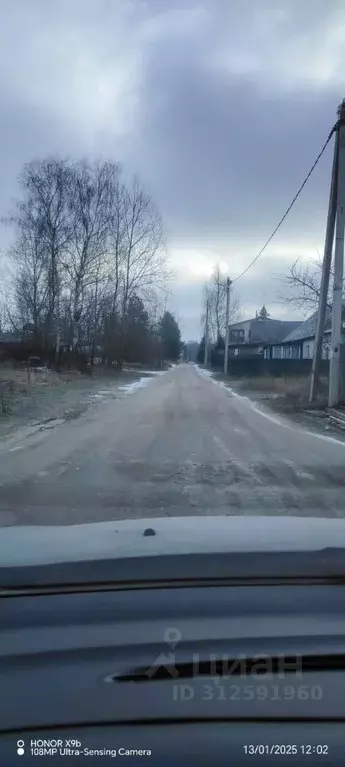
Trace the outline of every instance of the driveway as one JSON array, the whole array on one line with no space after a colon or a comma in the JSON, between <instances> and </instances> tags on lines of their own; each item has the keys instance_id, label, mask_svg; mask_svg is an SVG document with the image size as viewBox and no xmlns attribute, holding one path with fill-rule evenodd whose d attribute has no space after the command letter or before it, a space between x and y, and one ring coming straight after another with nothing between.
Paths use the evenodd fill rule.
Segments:
<instances>
[{"instance_id":1,"label":"driveway","mask_svg":"<svg viewBox=\"0 0 345 767\"><path fill-rule=\"evenodd\" d=\"M114 519L184 515L255 514L280 514L343 517L345 508L345 443L334 438L312 433L288 421L261 411L247 400L234 394L191 364L183 364L147 381L144 386L122 391L117 398L101 399L99 405L74 420L54 423L47 428L24 431L14 439L3 441L0 450L0 524L67 524Z\"/></svg>"}]
</instances>

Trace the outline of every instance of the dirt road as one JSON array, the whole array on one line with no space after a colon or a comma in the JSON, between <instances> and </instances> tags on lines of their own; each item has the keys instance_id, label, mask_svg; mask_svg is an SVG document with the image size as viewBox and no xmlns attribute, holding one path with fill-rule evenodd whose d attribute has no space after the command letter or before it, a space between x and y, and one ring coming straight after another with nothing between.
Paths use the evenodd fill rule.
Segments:
<instances>
[{"instance_id":1,"label":"dirt road","mask_svg":"<svg viewBox=\"0 0 345 767\"><path fill-rule=\"evenodd\" d=\"M0 450L0 524L67 524L134 517L209 514L284 514L320 516L345 516L345 444L333 438L315 434L267 413L263 414L254 406L212 381L190 364L184 364L153 378L142 388L120 392L117 399L104 397L94 409L84 412L78 419L53 424L51 428L20 433L15 439L3 441Z\"/></svg>"}]
</instances>

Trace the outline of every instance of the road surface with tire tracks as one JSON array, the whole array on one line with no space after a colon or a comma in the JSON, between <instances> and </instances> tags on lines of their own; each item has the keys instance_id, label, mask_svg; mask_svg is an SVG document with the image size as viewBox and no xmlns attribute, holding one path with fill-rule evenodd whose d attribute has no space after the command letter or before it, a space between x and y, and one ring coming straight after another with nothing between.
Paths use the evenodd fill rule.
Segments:
<instances>
[{"instance_id":1,"label":"road surface with tire tracks","mask_svg":"<svg viewBox=\"0 0 345 767\"><path fill-rule=\"evenodd\" d=\"M343 517L345 509L345 443L329 437L312 433L293 423L260 410L244 398L239 397L190 364L181 364L150 380L146 386L122 393L116 398L105 399L75 420L57 423L50 428L29 432L20 438L4 441L0 449L0 525L51 524L68 524L115 519L183 515L230 515L277 514Z\"/></svg>"}]
</instances>

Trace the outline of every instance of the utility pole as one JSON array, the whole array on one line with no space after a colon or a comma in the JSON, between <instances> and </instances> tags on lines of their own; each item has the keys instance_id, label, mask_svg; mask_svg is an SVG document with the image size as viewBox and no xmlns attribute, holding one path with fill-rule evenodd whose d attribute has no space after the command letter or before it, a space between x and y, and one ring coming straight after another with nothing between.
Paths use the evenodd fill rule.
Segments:
<instances>
[{"instance_id":1,"label":"utility pole","mask_svg":"<svg viewBox=\"0 0 345 767\"><path fill-rule=\"evenodd\" d=\"M337 199L338 160L339 142L339 132L336 130L331 181L328 210L326 231L319 301L317 324L314 347L309 400L311 404L317 396L320 364L322 357L322 346L323 342L329 283L332 255L335 226Z\"/></svg>"},{"instance_id":2,"label":"utility pole","mask_svg":"<svg viewBox=\"0 0 345 767\"><path fill-rule=\"evenodd\" d=\"M225 338L224 361L224 374L227 375L228 371L228 358L229 336L229 325L230 303L230 291L231 281L228 276L226 283L226 327Z\"/></svg>"},{"instance_id":3,"label":"utility pole","mask_svg":"<svg viewBox=\"0 0 345 767\"><path fill-rule=\"evenodd\" d=\"M329 375L329 406L337 405L339 399L341 330L342 314L343 269L344 249L345 205L345 99L338 109L338 120L334 128L335 132L335 142L325 242L317 324L312 369L310 391L310 403L316 398L320 364L322 357L322 352L330 275L335 226L336 227L332 313L332 348Z\"/></svg>"},{"instance_id":4,"label":"utility pole","mask_svg":"<svg viewBox=\"0 0 345 767\"><path fill-rule=\"evenodd\" d=\"M336 231L335 236L334 271L332 313L332 334L330 368L329 383L329 407L337 405L339 401L340 369L340 351L342 328L342 303L344 260L345 201L345 100L339 108L339 122L338 127L339 141L337 187Z\"/></svg>"},{"instance_id":5,"label":"utility pole","mask_svg":"<svg viewBox=\"0 0 345 767\"><path fill-rule=\"evenodd\" d=\"M209 302L207 298L206 304L206 308L205 327L205 339L204 360L204 364L206 367L208 360L208 331L209 311Z\"/></svg>"}]
</instances>

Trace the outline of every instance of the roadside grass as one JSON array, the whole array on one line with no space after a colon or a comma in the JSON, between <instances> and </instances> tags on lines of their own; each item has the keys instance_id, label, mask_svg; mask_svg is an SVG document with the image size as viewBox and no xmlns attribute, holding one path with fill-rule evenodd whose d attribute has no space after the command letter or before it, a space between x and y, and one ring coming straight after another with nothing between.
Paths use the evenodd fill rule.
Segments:
<instances>
[{"instance_id":1,"label":"roadside grass","mask_svg":"<svg viewBox=\"0 0 345 767\"><path fill-rule=\"evenodd\" d=\"M28 373L26 369L4 364L0 366L0 439L19 426L41 422L56 418L76 418L89 407L97 402L97 397L99 392L105 391L116 396L116 390L119 385L131 383L146 374L144 370L132 369L119 372L99 367L95 371L94 375L81 373L75 370L65 371L60 373L42 368L37 368L32 371L31 381L28 380Z\"/></svg>"},{"instance_id":2,"label":"roadside grass","mask_svg":"<svg viewBox=\"0 0 345 767\"><path fill-rule=\"evenodd\" d=\"M256 401L264 401L275 410L282 411L289 411L310 409L309 396L310 381L309 376L292 377L288 376L274 377L270 376L254 377L250 379L245 377L237 378L229 376L225 376L221 373L216 373L215 377L224 382L231 388L244 395L248 394L250 398ZM328 379L325 377L320 379L318 398L313 407L318 409L327 406Z\"/></svg>"}]
</instances>

